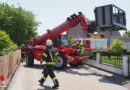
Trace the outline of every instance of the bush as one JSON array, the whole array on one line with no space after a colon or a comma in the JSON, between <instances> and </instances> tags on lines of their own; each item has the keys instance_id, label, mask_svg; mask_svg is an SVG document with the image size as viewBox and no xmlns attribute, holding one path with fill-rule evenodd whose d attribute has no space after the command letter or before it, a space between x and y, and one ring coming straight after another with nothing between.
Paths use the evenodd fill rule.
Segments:
<instances>
[{"instance_id":1,"label":"bush","mask_svg":"<svg viewBox=\"0 0 130 90\"><path fill-rule=\"evenodd\" d=\"M17 44L16 44L12 42L11 44L10 51L14 51L18 50L18 48Z\"/></svg>"},{"instance_id":2,"label":"bush","mask_svg":"<svg viewBox=\"0 0 130 90\"><path fill-rule=\"evenodd\" d=\"M11 46L11 40L9 36L10 35L7 35L5 31L0 31L0 48L1 52L3 49Z\"/></svg>"},{"instance_id":3,"label":"bush","mask_svg":"<svg viewBox=\"0 0 130 90\"><path fill-rule=\"evenodd\" d=\"M130 50L128 50L127 53L127 55L130 55Z\"/></svg>"},{"instance_id":4,"label":"bush","mask_svg":"<svg viewBox=\"0 0 130 90\"><path fill-rule=\"evenodd\" d=\"M10 38L9 35L6 34L5 31L0 31L0 55L4 55L5 53L9 53L8 52L17 50L18 48L17 44L13 43Z\"/></svg>"},{"instance_id":5,"label":"bush","mask_svg":"<svg viewBox=\"0 0 130 90\"><path fill-rule=\"evenodd\" d=\"M113 43L112 43L110 48L112 49L112 53L116 55L122 55L122 49L126 48L125 47L123 44L123 41L122 41L118 39L116 41L115 39Z\"/></svg>"}]
</instances>

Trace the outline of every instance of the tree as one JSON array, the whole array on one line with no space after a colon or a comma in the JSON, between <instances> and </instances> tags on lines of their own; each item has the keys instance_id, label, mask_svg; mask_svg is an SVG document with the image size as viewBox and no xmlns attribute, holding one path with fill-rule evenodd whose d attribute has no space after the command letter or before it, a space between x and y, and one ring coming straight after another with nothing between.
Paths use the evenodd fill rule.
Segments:
<instances>
[{"instance_id":1,"label":"tree","mask_svg":"<svg viewBox=\"0 0 130 90\"><path fill-rule=\"evenodd\" d=\"M32 39L33 36L34 38L37 34L36 30L38 25L39 25L39 21L38 23L35 19L35 15L30 11L25 10L21 7L15 8L14 6L10 6L6 3L7 4L2 3L4 4L0 4L0 29L4 30L6 33L10 35L10 37L14 42L15 43L19 45L23 43L26 43L24 42Z\"/></svg>"},{"instance_id":2,"label":"tree","mask_svg":"<svg viewBox=\"0 0 130 90\"><path fill-rule=\"evenodd\" d=\"M130 37L130 31L127 32L128 37Z\"/></svg>"},{"instance_id":3,"label":"tree","mask_svg":"<svg viewBox=\"0 0 130 90\"><path fill-rule=\"evenodd\" d=\"M118 39L117 40L113 40L115 41L111 44L110 48L112 49L112 53L118 55L122 55L122 49L126 48L125 47L123 44L123 41L122 41Z\"/></svg>"},{"instance_id":4,"label":"tree","mask_svg":"<svg viewBox=\"0 0 130 90\"><path fill-rule=\"evenodd\" d=\"M123 37L130 37L130 31L129 31L125 33L124 32Z\"/></svg>"},{"instance_id":5,"label":"tree","mask_svg":"<svg viewBox=\"0 0 130 90\"><path fill-rule=\"evenodd\" d=\"M123 37L127 37L128 36L126 32L125 34L124 32Z\"/></svg>"}]
</instances>

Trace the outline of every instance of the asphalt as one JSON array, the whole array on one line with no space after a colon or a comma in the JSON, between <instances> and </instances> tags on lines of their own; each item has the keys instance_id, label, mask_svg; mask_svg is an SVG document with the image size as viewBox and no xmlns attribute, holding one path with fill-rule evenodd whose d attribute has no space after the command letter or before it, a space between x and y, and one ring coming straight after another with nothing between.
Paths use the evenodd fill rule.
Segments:
<instances>
[{"instance_id":1,"label":"asphalt","mask_svg":"<svg viewBox=\"0 0 130 90\"><path fill-rule=\"evenodd\" d=\"M105 71L100 70L90 66L86 65L83 67L78 67L72 68L68 66L66 70L55 70L55 73L58 79L59 80L60 86L57 90L130 90L130 81L119 75L110 73ZM12 79L11 84L10 82L8 89L6 90L54 90L51 88L53 85L53 83L49 76L43 86L40 86L39 82L38 84L38 81L42 76L43 65L39 64L39 62L35 61L35 65L32 67L27 67L25 63L21 63L18 68Z\"/></svg>"}]
</instances>

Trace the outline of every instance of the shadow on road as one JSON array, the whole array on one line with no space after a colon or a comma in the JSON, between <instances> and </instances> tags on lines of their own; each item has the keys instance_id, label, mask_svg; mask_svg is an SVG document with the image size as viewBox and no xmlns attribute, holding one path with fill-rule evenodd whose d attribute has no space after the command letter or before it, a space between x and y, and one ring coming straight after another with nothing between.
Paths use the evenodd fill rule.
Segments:
<instances>
[{"instance_id":1,"label":"shadow on road","mask_svg":"<svg viewBox=\"0 0 130 90\"><path fill-rule=\"evenodd\" d=\"M89 69L90 68L92 67L87 67L89 66L85 67L87 66L83 67L67 67L67 69L63 70L54 70L58 73L63 72L70 74L83 76L94 75L99 76L103 76L101 74L97 74L97 73ZM80 72L80 70L84 70L84 69L88 71L86 72L82 73L84 72ZM88 72L90 73L87 73Z\"/></svg>"},{"instance_id":2,"label":"shadow on road","mask_svg":"<svg viewBox=\"0 0 130 90\"><path fill-rule=\"evenodd\" d=\"M99 81L104 83L108 83L115 84L123 86L127 88L129 88L129 90L130 90L130 85L127 79L122 76L117 74L113 74L112 76L103 76Z\"/></svg>"},{"instance_id":3,"label":"shadow on road","mask_svg":"<svg viewBox=\"0 0 130 90\"><path fill-rule=\"evenodd\" d=\"M24 68L28 68L37 69L43 69L45 65L41 64L36 64L33 66L28 66L25 64L21 66L24 66Z\"/></svg>"},{"instance_id":4,"label":"shadow on road","mask_svg":"<svg viewBox=\"0 0 130 90\"><path fill-rule=\"evenodd\" d=\"M53 89L49 86L43 85L41 86L45 89L36 89L39 90L55 90Z\"/></svg>"},{"instance_id":5,"label":"shadow on road","mask_svg":"<svg viewBox=\"0 0 130 90\"><path fill-rule=\"evenodd\" d=\"M95 72L89 69L90 68L92 67L88 66L85 66L81 67L83 66L79 67L71 67L67 66L67 68L63 70L54 70L58 73L63 72L70 74L78 75L83 76L93 75L100 76L104 76L100 74L98 74ZM36 64L33 66L32 67L28 66L25 64L26 65L22 65L26 68L39 69L44 69L44 66L46 65L40 64ZM83 71L83 69L88 71L89 72L91 73L82 73L80 72L81 68ZM76 70L78 71L75 71Z\"/></svg>"}]
</instances>

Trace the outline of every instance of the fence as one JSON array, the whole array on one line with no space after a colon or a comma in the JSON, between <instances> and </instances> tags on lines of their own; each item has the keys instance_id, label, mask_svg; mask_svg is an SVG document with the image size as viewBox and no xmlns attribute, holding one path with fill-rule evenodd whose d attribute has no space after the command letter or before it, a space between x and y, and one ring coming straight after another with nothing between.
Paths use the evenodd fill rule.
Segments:
<instances>
[{"instance_id":1,"label":"fence","mask_svg":"<svg viewBox=\"0 0 130 90\"><path fill-rule=\"evenodd\" d=\"M93 53L87 52L87 55L90 57L87 59L92 60L96 61L96 53Z\"/></svg>"},{"instance_id":2,"label":"fence","mask_svg":"<svg viewBox=\"0 0 130 90\"><path fill-rule=\"evenodd\" d=\"M0 56L0 75L3 75L5 79L5 82L11 73L12 73L16 66L17 65L19 64L21 57L21 52L22 51L18 50L14 52L10 52L8 55ZM0 87L2 83L0 81Z\"/></svg>"},{"instance_id":3,"label":"fence","mask_svg":"<svg viewBox=\"0 0 130 90\"><path fill-rule=\"evenodd\" d=\"M112 55L107 56L101 55L101 56L100 60L101 58L101 63L105 63L110 64L116 66L122 67L122 56Z\"/></svg>"},{"instance_id":4,"label":"fence","mask_svg":"<svg viewBox=\"0 0 130 90\"><path fill-rule=\"evenodd\" d=\"M130 76L130 60L128 58L128 55L124 54L122 56L110 55L112 54L103 55L102 53L98 52L96 54L96 60L87 59L89 60L86 62L87 64L101 69L111 72L116 73L122 75L124 75L126 77ZM129 63L127 62L129 61Z\"/></svg>"}]
</instances>

